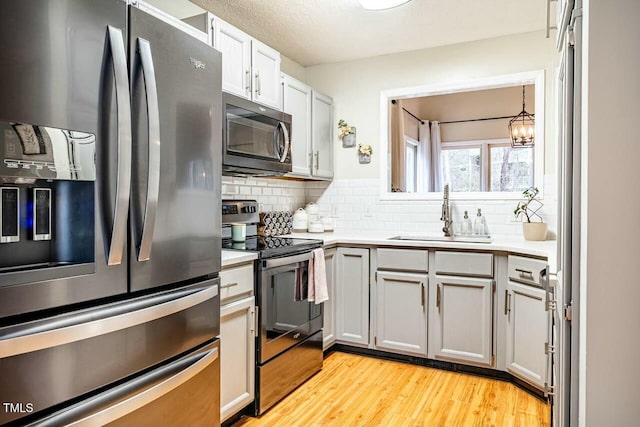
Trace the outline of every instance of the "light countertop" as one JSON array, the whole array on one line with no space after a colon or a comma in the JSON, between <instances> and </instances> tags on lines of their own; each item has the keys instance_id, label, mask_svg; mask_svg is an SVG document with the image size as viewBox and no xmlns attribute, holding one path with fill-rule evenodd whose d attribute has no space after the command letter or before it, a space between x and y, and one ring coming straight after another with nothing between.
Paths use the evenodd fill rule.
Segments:
<instances>
[{"instance_id":1,"label":"light countertop","mask_svg":"<svg viewBox=\"0 0 640 427\"><path fill-rule=\"evenodd\" d=\"M387 246L445 249L468 249L482 251L482 250L515 254L528 255L536 257L546 258L549 264L551 272L556 272L557 241L551 240L538 242L532 241L526 241L523 237L507 236L493 236L492 243L474 243L455 241L434 241L398 240L390 240L388 239L399 235L408 236L412 233L374 232L341 232L314 233L294 233L287 237L317 239L323 240L325 246L344 245Z\"/></svg>"},{"instance_id":2,"label":"light countertop","mask_svg":"<svg viewBox=\"0 0 640 427\"><path fill-rule=\"evenodd\" d=\"M251 262L257 258L257 253L232 250L222 250L222 268L226 268L245 263Z\"/></svg>"}]
</instances>

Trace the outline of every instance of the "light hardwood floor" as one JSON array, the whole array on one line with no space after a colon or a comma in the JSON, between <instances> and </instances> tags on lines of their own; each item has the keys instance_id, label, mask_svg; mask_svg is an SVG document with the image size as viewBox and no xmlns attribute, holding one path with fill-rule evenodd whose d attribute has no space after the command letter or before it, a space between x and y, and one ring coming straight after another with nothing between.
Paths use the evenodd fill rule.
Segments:
<instances>
[{"instance_id":1,"label":"light hardwood floor","mask_svg":"<svg viewBox=\"0 0 640 427\"><path fill-rule=\"evenodd\" d=\"M333 351L325 360L323 370L259 418L245 417L236 423L235 427L274 426L549 426L550 410L548 405L515 386L506 382L430 368Z\"/></svg>"}]
</instances>

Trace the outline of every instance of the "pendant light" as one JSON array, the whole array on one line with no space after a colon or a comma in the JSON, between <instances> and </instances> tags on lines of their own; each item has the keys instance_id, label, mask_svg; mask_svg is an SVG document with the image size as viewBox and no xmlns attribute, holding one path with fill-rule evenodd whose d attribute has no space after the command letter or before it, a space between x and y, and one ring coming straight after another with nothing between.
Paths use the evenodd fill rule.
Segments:
<instances>
[{"instance_id":1,"label":"pendant light","mask_svg":"<svg viewBox=\"0 0 640 427\"><path fill-rule=\"evenodd\" d=\"M410 1L411 0L359 0L363 8L369 10L383 10L393 8L401 5Z\"/></svg>"},{"instance_id":2,"label":"pendant light","mask_svg":"<svg viewBox=\"0 0 640 427\"><path fill-rule=\"evenodd\" d=\"M511 142L512 147L530 147L534 145L535 135L535 120L534 115L527 112L525 106L525 87L523 84L522 93L523 100L522 103L522 111L510 120L508 125Z\"/></svg>"}]
</instances>

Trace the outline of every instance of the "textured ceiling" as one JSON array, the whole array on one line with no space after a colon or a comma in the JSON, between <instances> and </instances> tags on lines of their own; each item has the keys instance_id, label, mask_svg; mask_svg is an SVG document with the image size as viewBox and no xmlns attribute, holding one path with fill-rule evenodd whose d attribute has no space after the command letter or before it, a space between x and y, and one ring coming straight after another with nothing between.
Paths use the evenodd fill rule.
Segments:
<instances>
[{"instance_id":1,"label":"textured ceiling","mask_svg":"<svg viewBox=\"0 0 640 427\"><path fill-rule=\"evenodd\" d=\"M258 39L278 50L284 55L305 66L336 62L489 38L544 29L546 16L546 2L542 0L415 0L396 8L383 11L365 11L356 0L190 0L194 3L208 10Z\"/></svg>"}]
</instances>

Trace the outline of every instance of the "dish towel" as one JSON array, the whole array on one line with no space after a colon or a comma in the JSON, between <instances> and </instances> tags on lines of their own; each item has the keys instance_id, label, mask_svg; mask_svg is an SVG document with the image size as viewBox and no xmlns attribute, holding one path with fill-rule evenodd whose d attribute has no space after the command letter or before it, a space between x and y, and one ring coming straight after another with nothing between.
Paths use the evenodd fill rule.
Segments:
<instances>
[{"instance_id":1,"label":"dish towel","mask_svg":"<svg viewBox=\"0 0 640 427\"><path fill-rule=\"evenodd\" d=\"M321 304L329 299L326 273L326 269L324 252L322 248L319 248L312 251L312 258L309 263L308 280L308 301L313 302L316 304Z\"/></svg>"}]
</instances>

